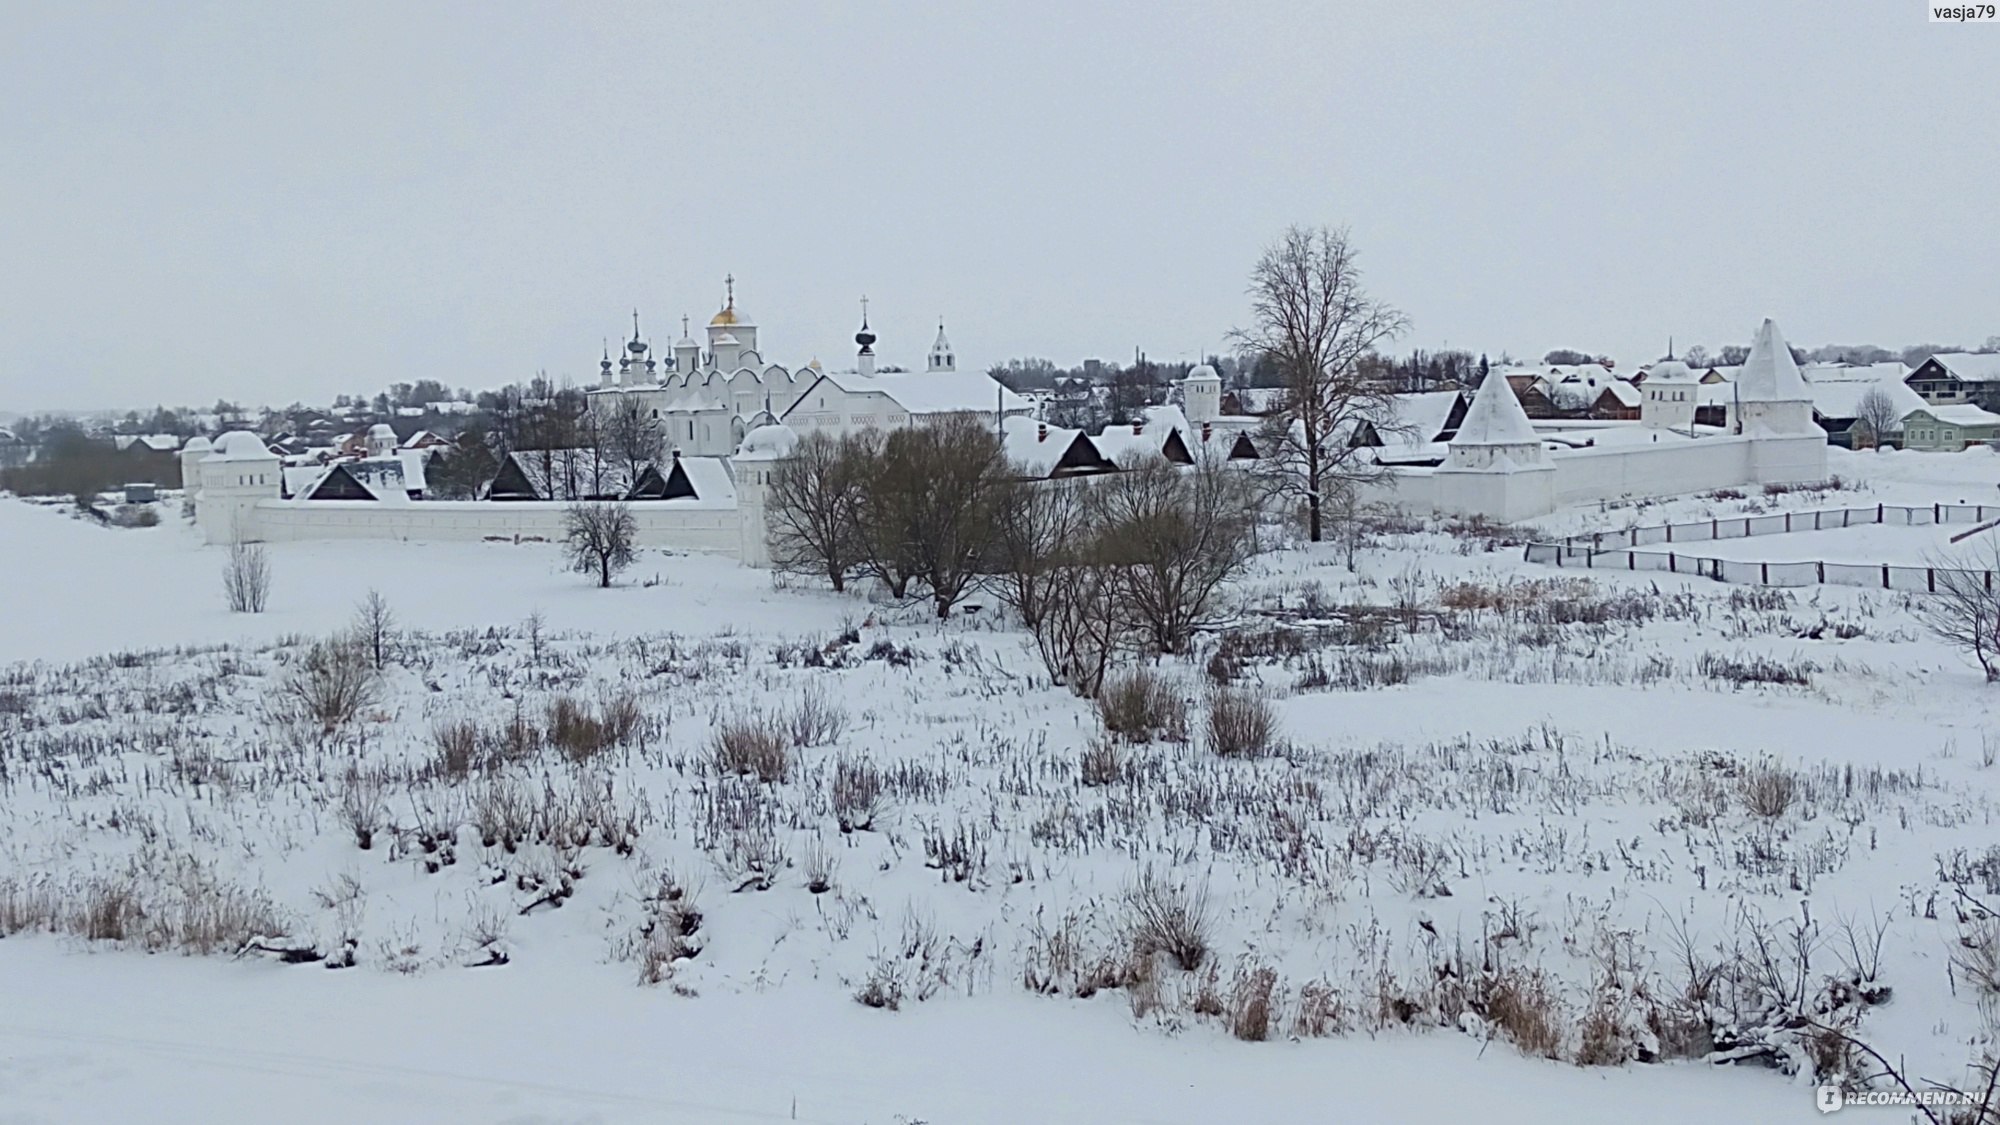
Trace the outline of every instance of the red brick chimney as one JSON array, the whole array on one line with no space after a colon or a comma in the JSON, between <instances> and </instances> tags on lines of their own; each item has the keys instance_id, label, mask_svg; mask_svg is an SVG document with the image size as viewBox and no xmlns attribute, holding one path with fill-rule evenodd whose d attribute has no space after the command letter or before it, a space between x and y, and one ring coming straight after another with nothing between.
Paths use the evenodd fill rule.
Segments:
<instances>
[{"instance_id":1,"label":"red brick chimney","mask_svg":"<svg viewBox=\"0 0 2000 1125\"><path fill-rule=\"evenodd\" d=\"M1038 422L1037 442L1045 441L1048 435L1048 428L1045 422Z\"/></svg>"}]
</instances>

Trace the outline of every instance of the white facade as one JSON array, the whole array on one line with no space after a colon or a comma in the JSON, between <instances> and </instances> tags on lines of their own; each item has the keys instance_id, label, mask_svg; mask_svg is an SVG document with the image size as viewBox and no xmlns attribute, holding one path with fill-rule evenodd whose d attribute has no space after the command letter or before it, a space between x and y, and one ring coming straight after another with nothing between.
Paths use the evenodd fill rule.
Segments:
<instances>
[{"instance_id":1,"label":"white facade","mask_svg":"<svg viewBox=\"0 0 2000 1125\"><path fill-rule=\"evenodd\" d=\"M877 373L873 346L877 340L865 317L856 337L857 369L853 372L827 372L809 368L812 377L786 407L773 411L775 418L799 433L819 431L837 435L869 429L893 429L961 414L991 421L997 433L1003 418L1032 414L1033 404L983 372L956 372L955 357L941 325L923 373Z\"/></svg>"},{"instance_id":2,"label":"white facade","mask_svg":"<svg viewBox=\"0 0 2000 1125\"><path fill-rule=\"evenodd\" d=\"M1456 436L1448 443L1445 463L1430 474L1436 485L1433 509L1466 516L1479 515L1506 522L1544 514L1554 508L1554 467L1508 380L1490 372L1475 394Z\"/></svg>"},{"instance_id":3,"label":"white facade","mask_svg":"<svg viewBox=\"0 0 2000 1125\"><path fill-rule=\"evenodd\" d=\"M1758 330L1751 349L1735 380L1735 396L1728 409L1726 429L1732 434L1815 435L1824 440L1824 435L1812 418L1812 395L1786 343L1773 320L1766 318Z\"/></svg>"},{"instance_id":4,"label":"white facade","mask_svg":"<svg viewBox=\"0 0 2000 1125\"><path fill-rule=\"evenodd\" d=\"M262 501L280 496L282 485L280 458L268 450L255 434L239 430L223 434L197 464L198 485L197 522L210 543L258 541L264 537L255 511Z\"/></svg>"},{"instance_id":5,"label":"white facade","mask_svg":"<svg viewBox=\"0 0 2000 1125\"><path fill-rule=\"evenodd\" d=\"M1654 365L1642 386L1641 421L1645 427L1687 432L1694 425L1700 396L1700 382L1686 364L1676 360L1666 360Z\"/></svg>"},{"instance_id":6,"label":"white facade","mask_svg":"<svg viewBox=\"0 0 2000 1125\"><path fill-rule=\"evenodd\" d=\"M1181 382L1183 412L1190 423L1196 426L1214 423L1221 415L1222 381L1214 366L1202 364L1193 368Z\"/></svg>"},{"instance_id":7,"label":"white facade","mask_svg":"<svg viewBox=\"0 0 2000 1125\"><path fill-rule=\"evenodd\" d=\"M633 338L625 344L615 369L608 352L600 362L599 384L587 393L592 411L612 411L633 404L660 423L666 448L690 456L728 456L767 409L777 416L790 407L816 372L809 368L796 371L765 361L759 348L757 326L734 305L732 277L723 306L711 319L706 329L706 347L691 337L684 317L681 336L664 365L650 354L651 346L642 338L635 313Z\"/></svg>"}]
</instances>

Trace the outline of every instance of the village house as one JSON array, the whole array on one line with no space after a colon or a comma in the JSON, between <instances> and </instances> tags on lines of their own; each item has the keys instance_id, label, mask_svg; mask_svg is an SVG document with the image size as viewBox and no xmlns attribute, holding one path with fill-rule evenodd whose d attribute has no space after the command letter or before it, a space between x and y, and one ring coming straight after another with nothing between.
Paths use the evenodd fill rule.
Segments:
<instances>
[{"instance_id":1,"label":"village house","mask_svg":"<svg viewBox=\"0 0 2000 1125\"><path fill-rule=\"evenodd\" d=\"M1979 444L1991 444L2000 439L2000 416L1968 402L1946 405L1931 405L1914 410L1903 417L1902 424L1903 448L1915 451L1957 452Z\"/></svg>"},{"instance_id":2,"label":"village house","mask_svg":"<svg viewBox=\"0 0 2000 1125\"><path fill-rule=\"evenodd\" d=\"M1932 356L1910 372L1904 382L1927 403L1937 405L1961 404L2000 395L2000 354L1949 353Z\"/></svg>"}]
</instances>

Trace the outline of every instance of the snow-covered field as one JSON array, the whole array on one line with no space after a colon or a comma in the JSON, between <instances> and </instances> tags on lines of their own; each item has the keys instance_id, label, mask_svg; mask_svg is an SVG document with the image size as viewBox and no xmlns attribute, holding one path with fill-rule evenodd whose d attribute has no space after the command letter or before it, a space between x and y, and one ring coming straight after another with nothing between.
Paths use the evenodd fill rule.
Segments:
<instances>
[{"instance_id":1,"label":"snow-covered field","mask_svg":"<svg viewBox=\"0 0 2000 1125\"><path fill-rule=\"evenodd\" d=\"M1189 704L1189 735L1105 748L1092 707L1049 684L1025 635L989 610L950 622L771 579L720 560L648 552L617 589L596 591L540 545L274 544L271 610L249 617L223 611L217 552L179 525L116 531L0 499L0 727L0 934L0 1120L810 1121L1625 1120L1801 1121L1817 1117L1807 1074L1696 1061L1730 1053L1808 1072L1839 1052L1798 1018L1839 1026L1923 1078L1959 1083L1993 1043L1993 1011L1960 964L1991 926L1969 902L2000 903L2000 735L1977 669L1921 631L1907 595L1839 588L1770 592L1669 575L1575 574L1527 565L1505 536L1410 529L1380 536L1351 575L1328 550L1274 552L1241 587L1234 636L1157 670ZM1843 490L1560 512L1540 533L1858 503L1992 502L2000 457L1834 453ZM372 588L399 618L380 690L353 726L328 737L284 714L298 670ZM1254 760L1218 759L1201 730L1211 677L1271 696L1286 745ZM1133 899L1206 900L1210 946L1191 969L1134 953ZM782 780L719 773L715 737L768 722L798 744Z\"/></svg>"}]
</instances>

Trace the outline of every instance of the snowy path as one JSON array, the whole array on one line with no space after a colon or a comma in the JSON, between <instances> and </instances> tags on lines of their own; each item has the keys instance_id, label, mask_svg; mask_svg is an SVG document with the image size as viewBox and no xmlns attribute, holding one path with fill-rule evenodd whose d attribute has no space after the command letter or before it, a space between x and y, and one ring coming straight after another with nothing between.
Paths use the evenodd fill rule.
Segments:
<instances>
[{"instance_id":1,"label":"snowy path","mask_svg":"<svg viewBox=\"0 0 2000 1125\"><path fill-rule=\"evenodd\" d=\"M0 1021L0 1121L586 1122L956 1122L1479 1121L1488 1125L1597 1117L1586 1106L1615 1107L1621 1123L1812 1120L1811 1091L1765 1073L1688 1065L1592 1070L1522 1059L1510 1048L1449 1035L1339 1039L1288 1045L1235 1043L1206 1028L1171 1037L1131 1029L1116 998L1085 1004L997 994L971 1003L942 1001L894 1014L871 1012L832 991L796 984L777 994L685 998L633 987L623 969L457 971L412 978L163 957L68 953L52 939L0 943L0 993L11 1001Z\"/></svg>"}]
</instances>

